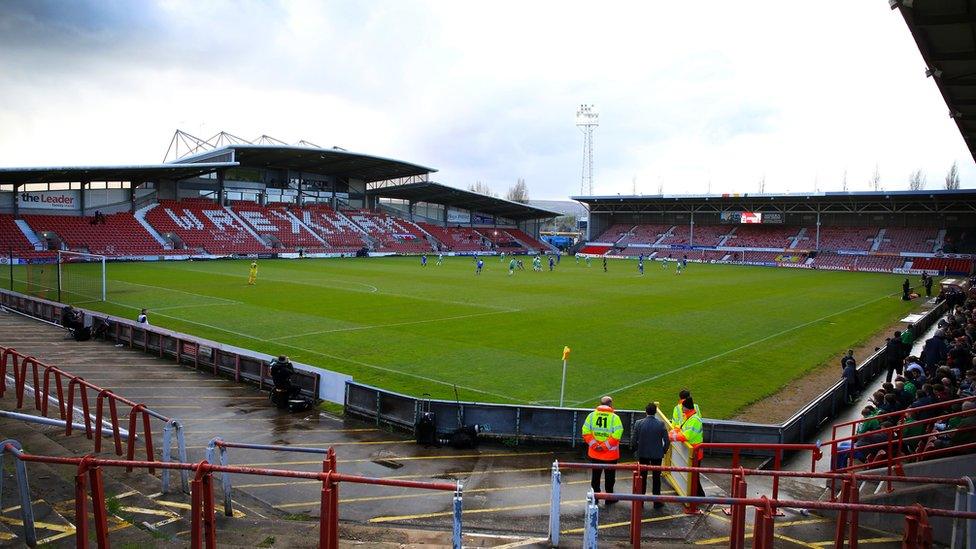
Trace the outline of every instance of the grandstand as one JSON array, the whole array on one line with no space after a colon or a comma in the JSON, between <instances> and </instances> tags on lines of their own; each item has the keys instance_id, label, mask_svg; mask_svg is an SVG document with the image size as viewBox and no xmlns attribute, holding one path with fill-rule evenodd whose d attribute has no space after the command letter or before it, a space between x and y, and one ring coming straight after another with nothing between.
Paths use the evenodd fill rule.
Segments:
<instances>
[{"instance_id":1,"label":"grandstand","mask_svg":"<svg viewBox=\"0 0 976 549\"><path fill-rule=\"evenodd\" d=\"M970 213L976 206L976 192L967 190L764 195L575 197L590 207L589 239L580 250L583 254L634 257L688 256L689 260L875 272L940 273L968 274L972 271L976 244ZM743 212L760 214L761 223L741 223Z\"/></svg>"},{"instance_id":2,"label":"grandstand","mask_svg":"<svg viewBox=\"0 0 976 549\"><path fill-rule=\"evenodd\" d=\"M51 256L51 250L73 250L126 259L289 254L328 255L360 253L415 254L436 251L452 253L538 253L552 249L538 239L540 224L559 213L429 182L428 178L435 170L407 162L310 146L285 146L273 139L257 144L236 140L207 148L203 139L188 154L161 165L0 169L0 242L7 256L26 261Z\"/></svg>"}]
</instances>

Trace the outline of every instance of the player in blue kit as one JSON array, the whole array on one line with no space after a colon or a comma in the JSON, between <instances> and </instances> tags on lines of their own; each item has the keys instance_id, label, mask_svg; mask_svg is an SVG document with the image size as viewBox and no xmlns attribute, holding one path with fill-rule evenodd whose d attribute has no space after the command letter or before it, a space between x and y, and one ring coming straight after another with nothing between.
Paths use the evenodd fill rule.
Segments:
<instances>
[{"instance_id":1,"label":"player in blue kit","mask_svg":"<svg viewBox=\"0 0 976 549\"><path fill-rule=\"evenodd\" d=\"M644 276L644 264L643 257L641 257L638 262L638 269L640 276Z\"/></svg>"},{"instance_id":2,"label":"player in blue kit","mask_svg":"<svg viewBox=\"0 0 976 549\"><path fill-rule=\"evenodd\" d=\"M422 267L426 267L427 263L427 256L426 254L422 254L421 259L421 263Z\"/></svg>"},{"instance_id":3,"label":"player in blue kit","mask_svg":"<svg viewBox=\"0 0 976 549\"><path fill-rule=\"evenodd\" d=\"M484 265L484 261L480 258L477 258L476 265L476 275L480 275L482 271Z\"/></svg>"}]
</instances>

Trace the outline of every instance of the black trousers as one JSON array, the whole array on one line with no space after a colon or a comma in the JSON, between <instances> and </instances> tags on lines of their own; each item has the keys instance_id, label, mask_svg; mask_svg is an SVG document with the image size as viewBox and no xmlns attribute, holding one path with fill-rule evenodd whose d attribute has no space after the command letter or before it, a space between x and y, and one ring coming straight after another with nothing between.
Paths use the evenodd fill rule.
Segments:
<instances>
[{"instance_id":1,"label":"black trousers","mask_svg":"<svg viewBox=\"0 0 976 549\"><path fill-rule=\"evenodd\" d=\"M886 382L891 382L893 377L896 377L895 374L902 375L903 369L903 364L899 362L900 363L895 364L889 363L886 376Z\"/></svg>"},{"instance_id":2,"label":"black trousers","mask_svg":"<svg viewBox=\"0 0 976 549\"><path fill-rule=\"evenodd\" d=\"M652 495L661 495L661 471L656 470L651 472L652 474ZM639 458L638 461L640 465L650 465L659 466L663 463L661 458ZM643 494L647 494L647 470L641 471Z\"/></svg>"},{"instance_id":3,"label":"black trousers","mask_svg":"<svg viewBox=\"0 0 976 549\"><path fill-rule=\"evenodd\" d=\"M615 483L616 471L612 469L605 470L598 468L593 468L591 476L591 486L594 492L601 492L600 485L601 474L605 473L605 492L609 493L613 492ZM590 463L607 464L616 464L619 460L606 461L590 458Z\"/></svg>"}]
</instances>

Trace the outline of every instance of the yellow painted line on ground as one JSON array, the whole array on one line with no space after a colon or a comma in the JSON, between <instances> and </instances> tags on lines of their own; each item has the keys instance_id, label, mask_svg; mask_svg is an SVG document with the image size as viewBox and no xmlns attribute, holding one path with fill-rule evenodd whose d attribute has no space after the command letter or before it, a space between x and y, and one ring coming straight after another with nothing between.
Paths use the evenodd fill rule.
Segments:
<instances>
[{"instance_id":1,"label":"yellow painted line on ground","mask_svg":"<svg viewBox=\"0 0 976 549\"><path fill-rule=\"evenodd\" d=\"M333 446L367 445L398 444L416 444L411 440L386 440L384 441L353 441L341 442L300 444L297 446L310 447L323 447L325 448ZM187 449L207 449L207 446L187 446ZM249 450L245 448L231 448L227 450L232 450L235 452ZM283 452L287 452L289 450L280 450Z\"/></svg>"},{"instance_id":2,"label":"yellow painted line on ground","mask_svg":"<svg viewBox=\"0 0 976 549\"><path fill-rule=\"evenodd\" d=\"M136 507L122 506L118 509L125 511L138 514L145 514L159 516L163 516L168 518L179 517L179 515L171 511L156 509L151 509Z\"/></svg>"},{"instance_id":3,"label":"yellow painted line on ground","mask_svg":"<svg viewBox=\"0 0 976 549\"><path fill-rule=\"evenodd\" d=\"M438 512L412 515L392 516L376 517L368 520L369 523L381 523L398 521L440 517L453 515L453 511L448 511L444 512ZM462 510L463 515L491 513L549 507L549 502L538 504L532 504L504 507L477 509L470 510L466 509ZM563 501L563 506L567 503Z\"/></svg>"},{"instance_id":4,"label":"yellow painted line on ground","mask_svg":"<svg viewBox=\"0 0 976 549\"><path fill-rule=\"evenodd\" d=\"M6 508L0 509L0 513L6 513L21 509L21 505L16 505ZM32 506L40 503L44 503L44 499L39 499L31 501Z\"/></svg>"},{"instance_id":5,"label":"yellow painted line on ground","mask_svg":"<svg viewBox=\"0 0 976 549\"><path fill-rule=\"evenodd\" d=\"M650 523L676 519L676 518L687 517L690 515L682 513L679 514L667 515L642 519L640 523ZM623 522L600 524L597 528L601 530L626 526L630 526L630 520ZM584 532L584 528L574 528L560 531L563 534L576 534Z\"/></svg>"},{"instance_id":6,"label":"yellow painted line on ground","mask_svg":"<svg viewBox=\"0 0 976 549\"><path fill-rule=\"evenodd\" d=\"M546 538L527 538L514 542L495 546L494 549L512 549L525 546L530 545L542 544L549 540Z\"/></svg>"},{"instance_id":7,"label":"yellow painted line on ground","mask_svg":"<svg viewBox=\"0 0 976 549\"><path fill-rule=\"evenodd\" d=\"M550 471L550 467L543 467L539 468L507 469L480 471L473 471L450 473L459 476L467 475L472 476L495 474L506 474L526 472L535 472ZM252 488L265 488L314 484L321 485L321 482L317 480L306 480L304 481L294 481L263 483L243 484L235 484L234 487L239 489ZM447 479L439 478L435 475L425 473L423 474L415 474L386 476L381 478L392 479L429 479L433 481L443 481L452 479Z\"/></svg>"},{"instance_id":8,"label":"yellow painted line on ground","mask_svg":"<svg viewBox=\"0 0 976 549\"><path fill-rule=\"evenodd\" d=\"M11 533L1 532L0 533L0 540L7 541L11 540L16 538L17 536Z\"/></svg>"},{"instance_id":9,"label":"yellow painted line on ground","mask_svg":"<svg viewBox=\"0 0 976 549\"><path fill-rule=\"evenodd\" d=\"M54 535L43 539L37 540L37 545L42 546L46 544L51 543L57 540L76 535L76 531L73 526L70 532L65 532Z\"/></svg>"},{"instance_id":10,"label":"yellow painted line on ground","mask_svg":"<svg viewBox=\"0 0 976 549\"><path fill-rule=\"evenodd\" d=\"M903 541L903 537L878 537L874 538L858 539L858 544L869 544L886 543L899 542ZM816 542L811 545L818 547L827 547L835 544L834 540Z\"/></svg>"},{"instance_id":11,"label":"yellow painted line on ground","mask_svg":"<svg viewBox=\"0 0 976 549\"><path fill-rule=\"evenodd\" d=\"M62 525L45 522L34 521L35 527L46 530L50 530L58 532L74 532L75 528L73 525ZM0 522L19 526L23 526L23 520L19 518L0 516Z\"/></svg>"},{"instance_id":12,"label":"yellow painted line on ground","mask_svg":"<svg viewBox=\"0 0 976 549\"><path fill-rule=\"evenodd\" d=\"M201 409L201 406L189 405L155 405L151 407L154 409Z\"/></svg>"},{"instance_id":13,"label":"yellow painted line on ground","mask_svg":"<svg viewBox=\"0 0 976 549\"><path fill-rule=\"evenodd\" d=\"M131 491L124 492L114 496L117 500L121 499L135 495L139 493L137 490L129 490Z\"/></svg>"},{"instance_id":14,"label":"yellow painted line on ground","mask_svg":"<svg viewBox=\"0 0 976 549\"><path fill-rule=\"evenodd\" d=\"M426 490L418 492L407 494L340 499L340 503L348 503L369 502L383 500L419 498L422 497L450 496L451 493L443 491ZM483 488L464 490L463 494L498 492L550 487L551 483L535 484L518 486ZM320 504L320 500L310 501L311 502L292 503L277 505L278 508L285 508L306 507ZM587 480L586 481L564 482L563 485L588 483L591 481Z\"/></svg>"},{"instance_id":15,"label":"yellow painted line on ground","mask_svg":"<svg viewBox=\"0 0 976 549\"><path fill-rule=\"evenodd\" d=\"M178 502L174 502L163 500L158 500L158 499L154 501L160 505L185 510L191 510L191 505L189 504ZM245 514L234 508L233 513L233 518L241 518L245 516Z\"/></svg>"},{"instance_id":16,"label":"yellow painted line on ground","mask_svg":"<svg viewBox=\"0 0 976 549\"><path fill-rule=\"evenodd\" d=\"M773 533L774 538L779 539L804 547L817 549L817 546L805 541L779 534ZM731 520L723 515L720 511L712 511L708 515L717 518L727 523L731 524ZM747 523L746 526L746 534L752 531L753 527ZM728 539L728 537L722 539Z\"/></svg>"},{"instance_id":17,"label":"yellow painted line on ground","mask_svg":"<svg viewBox=\"0 0 976 549\"><path fill-rule=\"evenodd\" d=\"M407 461L430 460L457 459L484 458L518 457L529 456L552 455L552 452L528 452L526 453L511 453L477 454L443 455L425 456L389 457L376 458L342 459L340 463L362 463L378 461ZM259 467L264 467L278 465L300 465L321 464L322 460L308 461L272 462L238 464L242 466Z\"/></svg>"}]
</instances>

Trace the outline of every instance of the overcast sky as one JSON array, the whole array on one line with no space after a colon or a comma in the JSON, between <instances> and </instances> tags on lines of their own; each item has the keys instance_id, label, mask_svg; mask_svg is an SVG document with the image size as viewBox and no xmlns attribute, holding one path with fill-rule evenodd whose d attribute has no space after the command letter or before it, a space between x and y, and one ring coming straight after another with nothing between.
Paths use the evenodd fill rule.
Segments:
<instances>
[{"instance_id":1,"label":"overcast sky","mask_svg":"<svg viewBox=\"0 0 976 549\"><path fill-rule=\"evenodd\" d=\"M910 172L922 168L931 188L939 188L952 161L959 162L964 187L975 187L976 167L934 83L924 76L924 63L901 16L889 9L887 0L855 0L836 5L776 0L623 3L400 1L339 2L63 1L14 0L0 3L0 166L158 163L176 127L205 138L223 130L251 139L265 133L291 143L301 140L410 161L439 169L435 180L462 188L480 179L502 194L518 177L525 178L532 198L562 198L579 193L583 137L573 123L579 103L594 103L601 116L595 139L595 193L632 193L635 177L637 193L755 192L762 177L769 191L840 190L845 170L850 190L866 190L877 164L885 189L907 189Z\"/></svg>"}]
</instances>

